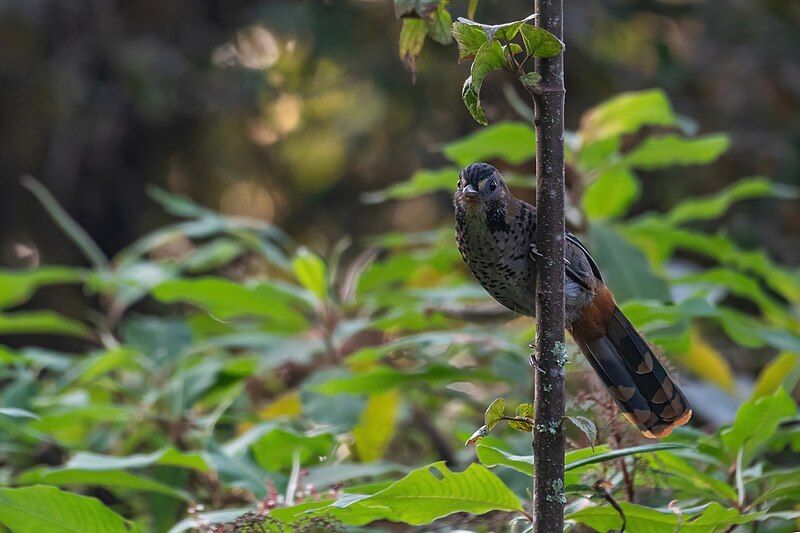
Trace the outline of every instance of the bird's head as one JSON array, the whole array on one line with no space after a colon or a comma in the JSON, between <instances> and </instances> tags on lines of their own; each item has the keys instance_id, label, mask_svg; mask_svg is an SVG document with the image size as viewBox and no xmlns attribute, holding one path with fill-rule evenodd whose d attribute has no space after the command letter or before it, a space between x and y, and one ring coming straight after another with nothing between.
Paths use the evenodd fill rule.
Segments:
<instances>
[{"instance_id":1,"label":"bird's head","mask_svg":"<svg viewBox=\"0 0 800 533\"><path fill-rule=\"evenodd\" d=\"M486 163L475 163L464 168L460 173L457 190L455 194L455 205L469 211L480 209L487 211L495 210L506 206L510 197L510 193L506 184L499 171L491 165Z\"/></svg>"}]
</instances>

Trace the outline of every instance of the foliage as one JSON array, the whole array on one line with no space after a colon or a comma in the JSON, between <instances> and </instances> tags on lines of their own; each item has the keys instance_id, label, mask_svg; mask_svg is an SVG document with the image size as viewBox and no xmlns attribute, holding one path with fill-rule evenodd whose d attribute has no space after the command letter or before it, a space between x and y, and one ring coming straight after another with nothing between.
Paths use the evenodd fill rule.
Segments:
<instances>
[{"instance_id":1,"label":"foliage","mask_svg":"<svg viewBox=\"0 0 800 533\"><path fill-rule=\"evenodd\" d=\"M363 526L378 520L457 526L465 514L491 513L484 520L526 520L524 504L533 462L529 453L528 352L531 324L498 310L463 268L449 227L423 233L380 235L363 251L341 249L326 259L294 243L277 227L250 220L226 217L159 189L151 197L180 221L144 236L109 260L87 269L57 266L1 273L0 327L9 340L0 350L0 451L5 488L0 495L0 523L16 530L56 521L50 530L113 531L130 526L149 531L184 530L242 518L285 528L312 520L338 527ZM800 496L796 464L800 441L797 407L789 393L798 381L800 275L757 251L745 249L726 236L703 229L742 200L759 198L772 202L795 193L764 178L748 178L710 197L685 200L666 213L645 213L624 220L646 183L644 171L667 166L708 163L720 155L729 141L721 135L695 137L677 130L678 119L660 91L625 94L586 113L581 129L568 136L569 164L579 178L572 197L571 224L582 231L626 312L684 376L697 418L716 428L711 433L683 427L662 443L642 443L617 415L610 400L595 390L579 357L569 367L571 399L566 428L573 447L566 456L569 520L604 531L626 523L629 531L721 531L735 524L759 523L764 530L791 530ZM534 159L534 148L532 128L522 123L497 124L442 148L451 165L438 172L448 179L414 179L372 196L375 201L439 193L453 188L458 166L486 158L511 166ZM722 346L769 360L750 395L721 351ZM36 309L31 301L36 292L82 290L89 296L84 310ZM751 396L737 412L722 413L703 391L714 389L734 401ZM67 352L27 343L31 332L79 347ZM65 212L42 202L67 232L77 228ZM71 236L90 257L95 249L81 232ZM460 446L483 423L473 437L475 448ZM622 501L633 490L637 503Z\"/></svg>"}]
</instances>

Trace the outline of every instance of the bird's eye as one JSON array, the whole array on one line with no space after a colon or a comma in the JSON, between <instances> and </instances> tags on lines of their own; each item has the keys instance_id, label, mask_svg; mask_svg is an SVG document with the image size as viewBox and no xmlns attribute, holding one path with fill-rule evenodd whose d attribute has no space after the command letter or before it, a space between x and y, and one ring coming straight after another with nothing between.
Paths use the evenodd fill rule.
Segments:
<instances>
[{"instance_id":1,"label":"bird's eye","mask_svg":"<svg viewBox=\"0 0 800 533\"><path fill-rule=\"evenodd\" d=\"M497 183L495 180L491 180L489 184L490 189L493 193L496 189L497 187Z\"/></svg>"}]
</instances>

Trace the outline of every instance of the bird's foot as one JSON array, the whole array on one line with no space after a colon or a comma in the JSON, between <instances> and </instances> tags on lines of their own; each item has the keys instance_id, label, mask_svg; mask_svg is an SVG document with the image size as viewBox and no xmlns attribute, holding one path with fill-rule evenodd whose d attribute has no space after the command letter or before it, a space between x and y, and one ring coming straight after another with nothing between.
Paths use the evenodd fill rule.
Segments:
<instances>
[{"instance_id":1,"label":"bird's foot","mask_svg":"<svg viewBox=\"0 0 800 533\"><path fill-rule=\"evenodd\" d=\"M544 256L538 250L538 248L536 243L531 243L530 246L531 255L534 260L534 262L537 258L541 258ZM569 260L565 258L564 260L566 265L571 265L570 261Z\"/></svg>"},{"instance_id":2,"label":"bird's foot","mask_svg":"<svg viewBox=\"0 0 800 533\"><path fill-rule=\"evenodd\" d=\"M545 374L545 370L539 365L537 360L535 354L532 353L529 360L530 365L531 365L537 372ZM529 347L533 348L533 345Z\"/></svg>"}]
</instances>

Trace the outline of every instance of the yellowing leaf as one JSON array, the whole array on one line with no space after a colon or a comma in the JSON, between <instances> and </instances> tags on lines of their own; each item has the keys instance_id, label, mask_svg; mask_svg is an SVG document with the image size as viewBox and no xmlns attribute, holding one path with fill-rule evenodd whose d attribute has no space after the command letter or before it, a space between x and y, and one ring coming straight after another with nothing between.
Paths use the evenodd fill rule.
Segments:
<instances>
[{"instance_id":1,"label":"yellowing leaf","mask_svg":"<svg viewBox=\"0 0 800 533\"><path fill-rule=\"evenodd\" d=\"M751 401L769 395L782 386L786 390L792 390L800 377L800 355L794 353L784 352L775 357L761 372L755 386L750 398Z\"/></svg>"},{"instance_id":2,"label":"yellowing leaf","mask_svg":"<svg viewBox=\"0 0 800 533\"><path fill-rule=\"evenodd\" d=\"M355 439L355 444L359 459L363 462L374 461L382 458L385 450L394 434L396 427L397 412L399 404L399 393L397 389L371 395L360 417L358 424L353 431Z\"/></svg>"},{"instance_id":3,"label":"yellowing leaf","mask_svg":"<svg viewBox=\"0 0 800 533\"><path fill-rule=\"evenodd\" d=\"M687 367L695 374L713 383L730 392L735 392L736 387L733 373L728 363L722 355L712 346L704 341L697 330L693 329L691 336L691 349L688 355L682 359L683 364Z\"/></svg>"},{"instance_id":4,"label":"yellowing leaf","mask_svg":"<svg viewBox=\"0 0 800 533\"><path fill-rule=\"evenodd\" d=\"M280 396L263 408L259 410L258 414L261 419L266 420L282 417L287 417L291 418L302 414L302 406L299 392L295 391Z\"/></svg>"}]
</instances>

